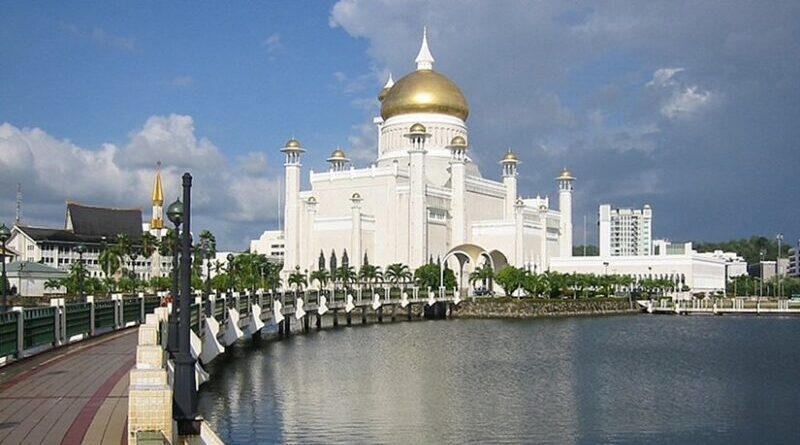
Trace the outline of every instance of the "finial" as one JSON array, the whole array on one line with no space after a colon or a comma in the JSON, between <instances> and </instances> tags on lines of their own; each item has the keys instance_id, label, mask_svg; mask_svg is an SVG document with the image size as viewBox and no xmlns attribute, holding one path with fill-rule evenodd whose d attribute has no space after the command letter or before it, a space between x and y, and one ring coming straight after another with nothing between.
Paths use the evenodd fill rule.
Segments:
<instances>
[{"instance_id":1,"label":"finial","mask_svg":"<svg viewBox=\"0 0 800 445\"><path fill-rule=\"evenodd\" d=\"M383 88L386 89L391 88L394 84L393 78L391 73L390 71L388 79Z\"/></svg>"},{"instance_id":2,"label":"finial","mask_svg":"<svg viewBox=\"0 0 800 445\"><path fill-rule=\"evenodd\" d=\"M432 55L428 47L427 38L427 27L424 27L422 44L419 52L415 60L417 66L417 70L432 70L432 65L435 60Z\"/></svg>"}]
</instances>

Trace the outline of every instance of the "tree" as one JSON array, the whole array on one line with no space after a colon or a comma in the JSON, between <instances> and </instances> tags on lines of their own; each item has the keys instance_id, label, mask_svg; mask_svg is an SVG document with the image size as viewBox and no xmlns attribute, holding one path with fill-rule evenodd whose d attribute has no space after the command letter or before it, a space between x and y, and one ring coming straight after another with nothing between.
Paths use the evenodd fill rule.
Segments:
<instances>
[{"instance_id":1,"label":"tree","mask_svg":"<svg viewBox=\"0 0 800 445\"><path fill-rule=\"evenodd\" d=\"M526 271L523 277L522 284L523 287L528 294L528 295L536 297L541 295L548 287L545 275L541 274L537 274L529 271Z\"/></svg>"},{"instance_id":2,"label":"tree","mask_svg":"<svg viewBox=\"0 0 800 445\"><path fill-rule=\"evenodd\" d=\"M293 286L295 293L295 297L297 297L297 292L302 290L307 284L307 279L305 274L301 272L299 266L296 266L295 270L289 276L287 282L290 286Z\"/></svg>"},{"instance_id":3,"label":"tree","mask_svg":"<svg viewBox=\"0 0 800 445\"><path fill-rule=\"evenodd\" d=\"M119 254L123 263L123 269L124 267L124 259L130 255L131 255L133 246L130 239L129 235L124 233L120 233L116 235L116 247Z\"/></svg>"},{"instance_id":4,"label":"tree","mask_svg":"<svg viewBox=\"0 0 800 445\"><path fill-rule=\"evenodd\" d=\"M346 266L342 266L337 269L334 276L336 281L340 282L345 289L349 283L355 282L358 276L352 266L344 267Z\"/></svg>"},{"instance_id":5,"label":"tree","mask_svg":"<svg viewBox=\"0 0 800 445\"><path fill-rule=\"evenodd\" d=\"M106 245L101 251L98 258L98 261L108 280L120 269L120 254L114 246Z\"/></svg>"},{"instance_id":6,"label":"tree","mask_svg":"<svg viewBox=\"0 0 800 445\"><path fill-rule=\"evenodd\" d=\"M383 279L383 274L378 266L370 265L370 264L366 264L361 267L358 275L360 280L365 283L370 284L376 283Z\"/></svg>"},{"instance_id":7,"label":"tree","mask_svg":"<svg viewBox=\"0 0 800 445\"><path fill-rule=\"evenodd\" d=\"M316 271L312 271L309 276L309 281L314 282L315 280L318 284L320 289L324 288L331 279L330 273L325 269L321 269Z\"/></svg>"},{"instance_id":8,"label":"tree","mask_svg":"<svg viewBox=\"0 0 800 445\"><path fill-rule=\"evenodd\" d=\"M470 273L469 278L469 283L474 286L475 282L481 282L482 287L487 288L491 288L491 282L493 281L494 275L493 269L489 263L485 263L484 265L478 267Z\"/></svg>"},{"instance_id":9,"label":"tree","mask_svg":"<svg viewBox=\"0 0 800 445\"><path fill-rule=\"evenodd\" d=\"M393 263L386 267L386 270L384 274L384 278L391 284L404 284L412 279L412 275L408 266L400 263Z\"/></svg>"},{"instance_id":10,"label":"tree","mask_svg":"<svg viewBox=\"0 0 800 445\"><path fill-rule=\"evenodd\" d=\"M525 275L523 270L512 266L508 266L495 273L495 279L502 288L507 296L512 296L514 292L522 286Z\"/></svg>"},{"instance_id":11,"label":"tree","mask_svg":"<svg viewBox=\"0 0 800 445\"><path fill-rule=\"evenodd\" d=\"M329 260L330 269L332 273L336 273L334 272L338 270L337 262L337 258L335 252L335 250L332 250L331 253Z\"/></svg>"},{"instance_id":12,"label":"tree","mask_svg":"<svg viewBox=\"0 0 800 445\"><path fill-rule=\"evenodd\" d=\"M440 281L442 272L440 266L435 263L430 263L417 268L414 272L414 279L418 286L422 288L438 288L440 285ZM444 272L444 286L447 288L452 288L456 286L456 282L455 275L452 270L446 269Z\"/></svg>"},{"instance_id":13,"label":"tree","mask_svg":"<svg viewBox=\"0 0 800 445\"><path fill-rule=\"evenodd\" d=\"M325 259L323 251L321 249L318 261L318 270L324 270L326 267L325 263Z\"/></svg>"},{"instance_id":14,"label":"tree","mask_svg":"<svg viewBox=\"0 0 800 445\"><path fill-rule=\"evenodd\" d=\"M144 258L150 258L156 250L158 246L158 241L156 237L149 232L145 232L142 236L141 241L140 252Z\"/></svg>"}]
</instances>

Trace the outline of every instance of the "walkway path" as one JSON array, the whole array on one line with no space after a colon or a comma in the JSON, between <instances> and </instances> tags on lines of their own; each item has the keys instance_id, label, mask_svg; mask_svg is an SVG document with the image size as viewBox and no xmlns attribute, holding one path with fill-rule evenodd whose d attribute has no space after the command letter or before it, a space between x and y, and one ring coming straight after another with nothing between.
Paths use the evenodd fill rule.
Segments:
<instances>
[{"instance_id":1,"label":"walkway path","mask_svg":"<svg viewBox=\"0 0 800 445\"><path fill-rule=\"evenodd\" d=\"M128 394L128 372L135 363L136 327L91 339L58 349L0 368L0 444L64 444L68 445L89 444L127 444L126 429Z\"/></svg>"}]
</instances>

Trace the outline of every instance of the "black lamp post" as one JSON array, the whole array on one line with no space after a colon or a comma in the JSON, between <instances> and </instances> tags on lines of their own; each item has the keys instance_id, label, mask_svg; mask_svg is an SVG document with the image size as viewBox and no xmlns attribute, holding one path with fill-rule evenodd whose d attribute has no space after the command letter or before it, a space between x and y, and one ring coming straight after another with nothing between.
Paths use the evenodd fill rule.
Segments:
<instances>
[{"instance_id":1,"label":"black lamp post","mask_svg":"<svg viewBox=\"0 0 800 445\"><path fill-rule=\"evenodd\" d=\"M83 299L83 276L84 272L82 256L86 249L83 244L78 244L73 250L78 253L79 257L78 263L79 261L78 286L78 294L79 298Z\"/></svg>"},{"instance_id":2,"label":"black lamp post","mask_svg":"<svg viewBox=\"0 0 800 445\"><path fill-rule=\"evenodd\" d=\"M230 281L231 288L231 292L235 290L235 284L233 272L234 270L234 262L235 256L231 253L229 253L226 258L227 260L227 269Z\"/></svg>"},{"instance_id":3,"label":"black lamp post","mask_svg":"<svg viewBox=\"0 0 800 445\"><path fill-rule=\"evenodd\" d=\"M183 203L178 199L169 206L167 212L168 219L175 225L172 253L172 280L170 293L172 298L172 310L169 316L169 324L167 349L173 356L178 350L178 320L177 315L179 298L178 295L178 258L180 225L182 221L184 209Z\"/></svg>"},{"instance_id":4,"label":"black lamp post","mask_svg":"<svg viewBox=\"0 0 800 445\"><path fill-rule=\"evenodd\" d=\"M2 224L0 227L0 242L2 245L2 256L0 256L0 260L2 260L2 284L0 285L2 290L2 299L0 303L2 312L5 312L7 309L7 289L6 260L6 243L9 238L11 234L10 231L6 225Z\"/></svg>"},{"instance_id":5,"label":"black lamp post","mask_svg":"<svg viewBox=\"0 0 800 445\"><path fill-rule=\"evenodd\" d=\"M190 297L191 289L191 228L190 224L191 206L191 189L192 177L188 172L182 176L184 208L182 220L182 234L180 270L180 287L179 338L178 351L175 355L175 391L174 398L176 410L174 418L178 421L178 431L180 435L198 435L200 430L200 423L197 418L197 397L195 373L195 361L190 352L191 306Z\"/></svg>"}]
</instances>

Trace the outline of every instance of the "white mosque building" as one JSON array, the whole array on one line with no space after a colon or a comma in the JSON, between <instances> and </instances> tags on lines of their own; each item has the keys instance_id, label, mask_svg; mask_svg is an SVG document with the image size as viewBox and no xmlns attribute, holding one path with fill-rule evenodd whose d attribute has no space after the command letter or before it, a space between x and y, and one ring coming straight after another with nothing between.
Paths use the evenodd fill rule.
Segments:
<instances>
[{"instance_id":1,"label":"white mosque building","mask_svg":"<svg viewBox=\"0 0 800 445\"><path fill-rule=\"evenodd\" d=\"M467 100L456 84L433 68L434 60L424 35L414 71L395 82L390 79L377 97L381 104L380 116L374 119L378 133L377 160L367 168L356 168L341 149L335 149L327 160L331 165L327 172L309 172L310 190L301 190L301 161L306 151L297 139L291 138L281 150L285 155L285 202L283 231L268 231L251 245L281 245L285 273L295 269L316 270L321 251L327 259L333 251L340 258L346 250L350 265L358 269L366 253L370 264L385 266L392 263L406 263L412 270L431 261L458 259L462 264L488 261L497 269L507 264L541 270L548 268L550 258L572 256L572 199L574 176L565 168L555 180L558 192L558 208L553 208L548 197L522 198L518 191L517 181L521 162L510 149L499 162L502 181L484 178L470 156L472 150L467 123L469 112Z\"/></svg>"}]
</instances>

